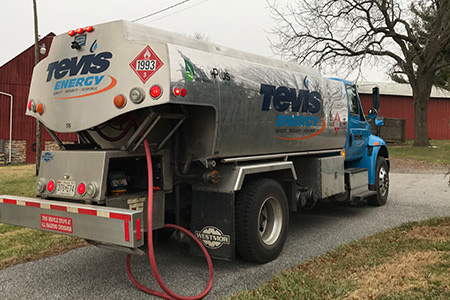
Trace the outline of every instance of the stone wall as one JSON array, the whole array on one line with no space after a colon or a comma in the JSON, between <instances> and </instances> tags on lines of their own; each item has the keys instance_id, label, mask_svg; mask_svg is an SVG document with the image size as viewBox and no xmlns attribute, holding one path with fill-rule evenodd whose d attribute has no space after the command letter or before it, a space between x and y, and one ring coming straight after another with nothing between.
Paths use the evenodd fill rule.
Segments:
<instances>
[{"instance_id":1,"label":"stone wall","mask_svg":"<svg viewBox=\"0 0 450 300\"><path fill-rule=\"evenodd\" d=\"M6 159L7 161L7 157L5 160L5 144L5 140L0 140L0 165L6 164L5 163L5 161Z\"/></svg>"},{"instance_id":2,"label":"stone wall","mask_svg":"<svg viewBox=\"0 0 450 300\"><path fill-rule=\"evenodd\" d=\"M60 150L60 148L56 142L52 141L45 141L45 151L53 151Z\"/></svg>"},{"instance_id":3,"label":"stone wall","mask_svg":"<svg viewBox=\"0 0 450 300\"><path fill-rule=\"evenodd\" d=\"M11 157L11 163L15 164L26 163L26 141L24 140L13 140L12 142ZM10 147L9 144L9 140L3 140L3 141L0 145L0 164L3 165L7 164L9 161L9 151Z\"/></svg>"},{"instance_id":4,"label":"stone wall","mask_svg":"<svg viewBox=\"0 0 450 300\"><path fill-rule=\"evenodd\" d=\"M11 164L19 164L26 163L26 144L27 144L25 140L12 140L11 159ZM6 165L9 161L9 140L0 140L0 165ZM56 142L52 141L45 141L45 151L54 151L60 149Z\"/></svg>"}]
</instances>

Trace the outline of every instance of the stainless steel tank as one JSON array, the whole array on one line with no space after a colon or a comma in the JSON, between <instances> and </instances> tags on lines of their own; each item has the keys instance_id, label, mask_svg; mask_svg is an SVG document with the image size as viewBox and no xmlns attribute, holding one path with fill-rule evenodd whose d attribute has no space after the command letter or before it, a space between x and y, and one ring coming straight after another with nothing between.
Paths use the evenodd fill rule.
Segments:
<instances>
[{"instance_id":1,"label":"stainless steel tank","mask_svg":"<svg viewBox=\"0 0 450 300\"><path fill-rule=\"evenodd\" d=\"M37 118L50 129L59 132L77 132L88 130L120 115L148 108L170 110L170 106L183 105L189 116L181 127L182 145L186 153L192 153L194 159L204 159L331 149L344 147L346 137L348 113L347 100L343 83L326 79L313 69L212 44L126 21L118 21L94 26L94 30L73 37L66 34L55 37L48 57L35 68L33 77L27 114ZM143 91L146 97L140 102L130 100L133 87ZM156 99L150 95L150 89L156 85L160 87L162 93ZM123 95L125 103L120 109L113 103L117 95ZM112 145L118 147L125 142L125 138ZM183 92L179 95L174 93L174 88ZM74 42L83 44L78 50ZM36 109L39 104L42 109Z\"/></svg>"}]
</instances>

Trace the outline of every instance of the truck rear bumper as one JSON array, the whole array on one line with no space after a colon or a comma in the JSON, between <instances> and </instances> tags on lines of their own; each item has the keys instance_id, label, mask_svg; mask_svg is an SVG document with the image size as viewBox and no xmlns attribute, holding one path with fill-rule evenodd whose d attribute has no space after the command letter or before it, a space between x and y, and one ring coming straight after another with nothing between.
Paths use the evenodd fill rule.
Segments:
<instances>
[{"instance_id":1,"label":"truck rear bumper","mask_svg":"<svg viewBox=\"0 0 450 300\"><path fill-rule=\"evenodd\" d=\"M58 233L109 244L132 248L141 247L144 243L144 225L143 212L134 210L73 203L61 201L53 201L34 198L4 195L0 195L0 223L4 223Z\"/></svg>"}]
</instances>

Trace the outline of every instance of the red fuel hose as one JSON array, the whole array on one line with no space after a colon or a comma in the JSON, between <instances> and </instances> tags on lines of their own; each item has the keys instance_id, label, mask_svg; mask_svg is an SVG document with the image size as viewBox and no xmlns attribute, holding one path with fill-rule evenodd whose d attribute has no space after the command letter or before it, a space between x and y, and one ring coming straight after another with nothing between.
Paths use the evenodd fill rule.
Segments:
<instances>
[{"instance_id":1,"label":"red fuel hose","mask_svg":"<svg viewBox=\"0 0 450 300\"><path fill-rule=\"evenodd\" d=\"M147 160L148 178L148 197L147 220L147 238L150 263L154 277L164 293L148 288L139 283L134 277L131 270L130 263L131 255L128 253L126 260L126 267L127 273L130 279L136 287L145 292L165 299L180 299L184 300L189 299L189 300L200 299L206 296L209 292L213 283L213 268L212 261L205 247L190 231L177 225L169 224L165 224L165 228L172 228L181 231L190 237L199 245L207 260L209 271L209 278L208 285L202 293L196 296L187 297L185 296L181 296L173 292L165 285L160 276L157 268L154 253L152 219L153 215L152 211L153 205L153 171L150 151L147 140L144 140L145 151Z\"/></svg>"}]
</instances>

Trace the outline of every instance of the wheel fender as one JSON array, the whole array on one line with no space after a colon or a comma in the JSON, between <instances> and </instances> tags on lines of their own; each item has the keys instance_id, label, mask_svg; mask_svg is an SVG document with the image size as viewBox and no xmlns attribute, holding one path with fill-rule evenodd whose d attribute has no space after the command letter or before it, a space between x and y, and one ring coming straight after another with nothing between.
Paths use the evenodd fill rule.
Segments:
<instances>
[{"instance_id":1,"label":"wheel fender","mask_svg":"<svg viewBox=\"0 0 450 300\"><path fill-rule=\"evenodd\" d=\"M369 186L372 187L375 185L375 180L376 164L378 156L382 156L387 159L389 156L388 149L386 143L383 139L379 137L374 135L370 135L365 152L364 156L361 160L357 162L352 164L352 167L366 168L370 171L368 172L369 182ZM389 160L386 160L389 168L390 168Z\"/></svg>"}]
</instances>

